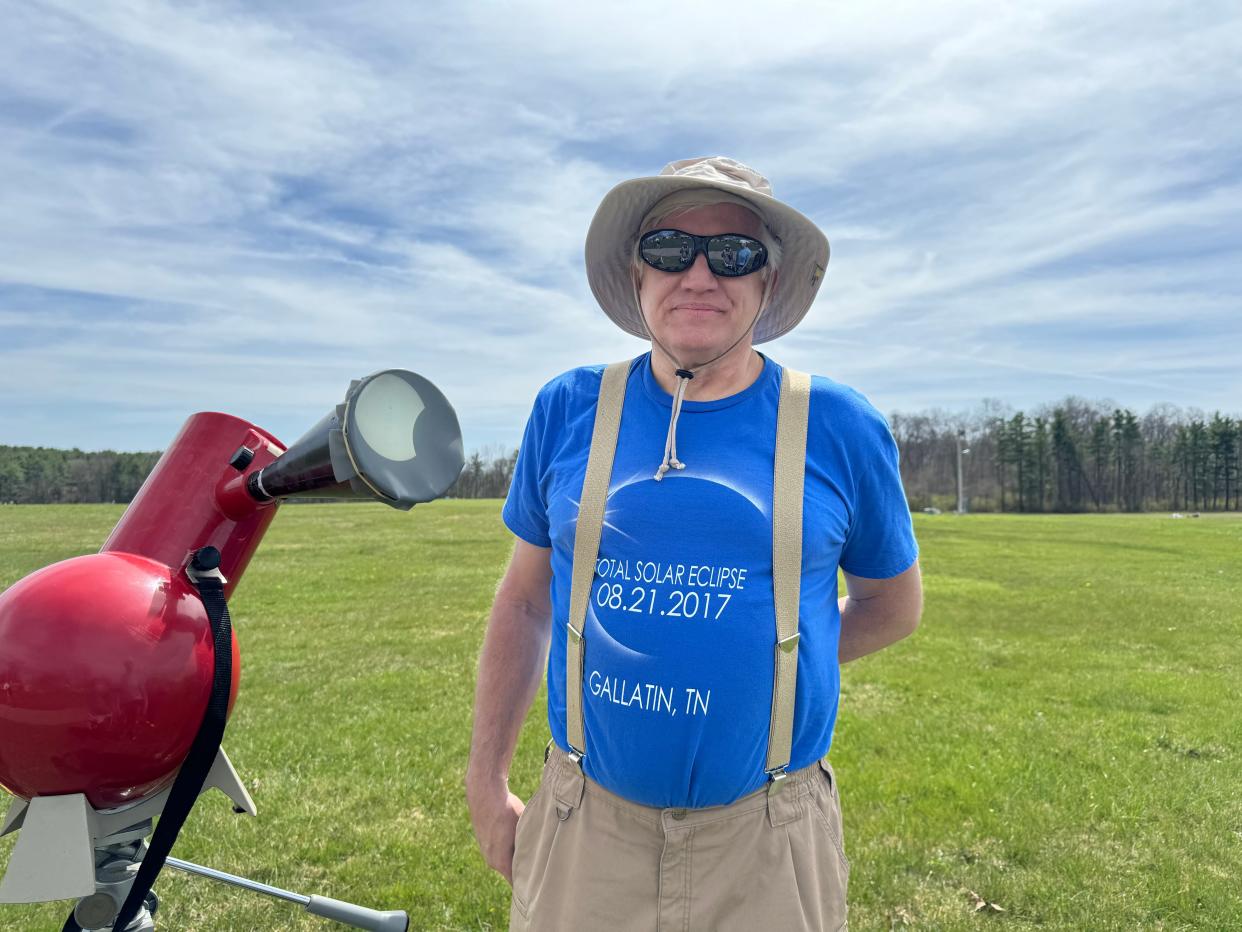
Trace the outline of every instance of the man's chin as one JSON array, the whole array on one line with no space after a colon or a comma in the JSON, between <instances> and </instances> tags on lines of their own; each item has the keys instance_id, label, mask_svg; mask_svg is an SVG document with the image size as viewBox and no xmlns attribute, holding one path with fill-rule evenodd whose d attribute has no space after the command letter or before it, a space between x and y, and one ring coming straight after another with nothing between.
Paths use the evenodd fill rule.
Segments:
<instances>
[{"instance_id":1,"label":"man's chin","mask_svg":"<svg viewBox=\"0 0 1242 932\"><path fill-rule=\"evenodd\" d=\"M706 336L697 336L689 334L669 337L660 341L675 358L679 364L688 368L694 368L715 360L734 346L740 335L731 335L723 338L718 335ZM740 341L749 345L746 340Z\"/></svg>"},{"instance_id":2,"label":"man's chin","mask_svg":"<svg viewBox=\"0 0 1242 932\"><path fill-rule=\"evenodd\" d=\"M689 347L678 349L671 347L675 355L676 361L679 365L689 369L694 369L715 361L729 350L729 344L720 345Z\"/></svg>"}]
</instances>

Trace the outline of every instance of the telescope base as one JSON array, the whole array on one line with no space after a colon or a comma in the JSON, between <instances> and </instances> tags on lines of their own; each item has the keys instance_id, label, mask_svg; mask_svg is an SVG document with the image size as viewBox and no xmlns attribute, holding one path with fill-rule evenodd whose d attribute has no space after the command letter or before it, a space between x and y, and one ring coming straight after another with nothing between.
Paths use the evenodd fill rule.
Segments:
<instances>
[{"instance_id":1,"label":"telescope base","mask_svg":"<svg viewBox=\"0 0 1242 932\"><path fill-rule=\"evenodd\" d=\"M21 830L0 885L0 904L42 902L90 896L96 887L96 870L100 863L98 849L107 848L125 839L133 840L136 827L145 823L148 834L151 829L151 819L160 816L169 795L167 790L131 806L110 810L95 810L83 794L39 797L14 802L4 820L0 835ZM219 750L202 790L215 787L232 799L235 812L256 815L256 808L223 748ZM92 848L97 850L92 861Z\"/></svg>"}]
</instances>

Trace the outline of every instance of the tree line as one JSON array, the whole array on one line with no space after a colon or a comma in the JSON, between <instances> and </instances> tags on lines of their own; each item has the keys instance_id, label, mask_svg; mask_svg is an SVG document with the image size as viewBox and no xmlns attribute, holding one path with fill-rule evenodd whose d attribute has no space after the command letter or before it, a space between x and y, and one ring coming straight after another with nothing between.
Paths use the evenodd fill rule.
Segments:
<instances>
[{"instance_id":1,"label":"tree line","mask_svg":"<svg viewBox=\"0 0 1242 932\"><path fill-rule=\"evenodd\" d=\"M119 453L113 451L91 452L35 447L0 446L0 503L60 503L129 502L159 458L160 452Z\"/></svg>"},{"instance_id":2,"label":"tree line","mask_svg":"<svg viewBox=\"0 0 1242 932\"><path fill-rule=\"evenodd\" d=\"M160 452L120 453L112 451L90 452L39 447L0 446L0 504L79 503L127 503L131 501L160 457ZM506 495L516 461L516 451L483 450L472 453L461 474L447 495L460 498L497 498Z\"/></svg>"},{"instance_id":3,"label":"tree line","mask_svg":"<svg viewBox=\"0 0 1242 932\"><path fill-rule=\"evenodd\" d=\"M507 494L517 460L517 450L506 451L488 448L481 452L476 450L468 459L459 478L447 493L448 497L465 498L503 498Z\"/></svg>"},{"instance_id":4,"label":"tree line","mask_svg":"<svg viewBox=\"0 0 1242 932\"><path fill-rule=\"evenodd\" d=\"M935 507L947 510L956 507L958 447L969 451L962 456L963 487L969 510L1034 512L1242 510L1242 418L1159 404L1142 416L1108 402L1092 402L1071 396L1056 404L1044 406L1029 414L987 400L968 415L934 411L917 414L893 414L889 420L901 454L903 479L912 510Z\"/></svg>"},{"instance_id":5,"label":"tree line","mask_svg":"<svg viewBox=\"0 0 1242 932\"><path fill-rule=\"evenodd\" d=\"M1073 396L1026 414L988 399L966 414L937 410L892 414L889 422L900 451L903 482L912 510L956 508L958 448L962 447L962 486L969 511L1060 512L1169 510L1174 511L1242 510L1242 418L1160 404L1142 416L1108 402L1092 402ZM160 454L103 452L0 446L0 503L130 502ZM448 498L501 498L507 493L518 451L487 448L472 453Z\"/></svg>"}]
</instances>

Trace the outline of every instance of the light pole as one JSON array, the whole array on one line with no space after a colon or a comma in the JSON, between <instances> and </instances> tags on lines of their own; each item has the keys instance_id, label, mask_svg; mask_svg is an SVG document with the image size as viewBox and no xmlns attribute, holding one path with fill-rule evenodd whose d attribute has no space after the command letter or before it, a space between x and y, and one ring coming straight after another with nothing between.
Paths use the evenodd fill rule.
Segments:
<instances>
[{"instance_id":1,"label":"light pole","mask_svg":"<svg viewBox=\"0 0 1242 932\"><path fill-rule=\"evenodd\" d=\"M969 448L964 447L965 439L965 429L959 429L957 433L957 504L956 513L960 515L966 513L965 504L962 457L970 453Z\"/></svg>"}]
</instances>

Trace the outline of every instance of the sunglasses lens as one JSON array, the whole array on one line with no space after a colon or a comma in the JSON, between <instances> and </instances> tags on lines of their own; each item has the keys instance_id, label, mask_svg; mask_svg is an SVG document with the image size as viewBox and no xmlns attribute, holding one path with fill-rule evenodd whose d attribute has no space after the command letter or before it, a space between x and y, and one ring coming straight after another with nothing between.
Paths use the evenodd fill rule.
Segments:
<instances>
[{"instance_id":1,"label":"sunglasses lens","mask_svg":"<svg viewBox=\"0 0 1242 932\"><path fill-rule=\"evenodd\" d=\"M748 237L733 235L711 237L707 244L708 265L715 274L730 277L746 275L763 267L767 258L766 248L758 241Z\"/></svg>"},{"instance_id":2,"label":"sunglasses lens","mask_svg":"<svg viewBox=\"0 0 1242 932\"><path fill-rule=\"evenodd\" d=\"M640 255L645 262L658 270L670 272L679 272L689 267L694 260L694 243L691 237L678 231L668 230L660 230L648 234L643 237L640 244Z\"/></svg>"},{"instance_id":3,"label":"sunglasses lens","mask_svg":"<svg viewBox=\"0 0 1242 932\"><path fill-rule=\"evenodd\" d=\"M743 276L762 268L767 262L767 250L760 241L737 234L725 234L706 239L705 248L708 266L714 274L727 277ZM682 272L693 264L696 253L696 238L680 230L655 230L640 239L640 255L648 265L665 272Z\"/></svg>"}]
</instances>

